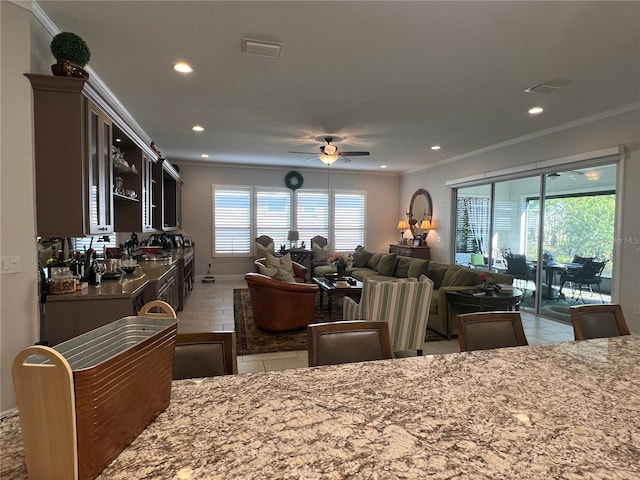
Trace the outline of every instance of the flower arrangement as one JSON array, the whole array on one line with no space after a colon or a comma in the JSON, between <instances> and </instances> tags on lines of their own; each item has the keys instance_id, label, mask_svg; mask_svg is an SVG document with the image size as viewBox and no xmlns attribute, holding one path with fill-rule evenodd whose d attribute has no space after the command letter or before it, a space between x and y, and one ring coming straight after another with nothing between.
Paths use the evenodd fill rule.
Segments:
<instances>
[{"instance_id":1,"label":"flower arrangement","mask_svg":"<svg viewBox=\"0 0 640 480\"><path fill-rule=\"evenodd\" d=\"M337 267L344 268L349 267L352 263L353 259L351 255L347 253L336 252L331 255L329 259L330 263Z\"/></svg>"},{"instance_id":2,"label":"flower arrangement","mask_svg":"<svg viewBox=\"0 0 640 480\"><path fill-rule=\"evenodd\" d=\"M481 287L486 288L494 288L494 281L489 277L488 273L484 272L483 272L478 275L478 281Z\"/></svg>"}]
</instances>

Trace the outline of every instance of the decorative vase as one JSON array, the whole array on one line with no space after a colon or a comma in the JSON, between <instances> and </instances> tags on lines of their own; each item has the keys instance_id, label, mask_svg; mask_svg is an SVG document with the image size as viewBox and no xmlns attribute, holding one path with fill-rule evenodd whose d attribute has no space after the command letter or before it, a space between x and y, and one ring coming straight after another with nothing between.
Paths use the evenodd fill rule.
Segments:
<instances>
[{"instance_id":1,"label":"decorative vase","mask_svg":"<svg viewBox=\"0 0 640 480\"><path fill-rule=\"evenodd\" d=\"M346 273L346 265L344 264L338 264L336 266L338 278L344 278Z\"/></svg>"},{"instance_id":2,"label":"decorative vase","mask_svg":"<svg viewBox=\"0 0 640 480\"><path fill-rule=\"evenodd\" d=\"M89 79L89 73L81 67L82 65L66 60L60 60L56 63L51 65L51 70L54 76L64 76Z\"/></svg>"}]
</instances>

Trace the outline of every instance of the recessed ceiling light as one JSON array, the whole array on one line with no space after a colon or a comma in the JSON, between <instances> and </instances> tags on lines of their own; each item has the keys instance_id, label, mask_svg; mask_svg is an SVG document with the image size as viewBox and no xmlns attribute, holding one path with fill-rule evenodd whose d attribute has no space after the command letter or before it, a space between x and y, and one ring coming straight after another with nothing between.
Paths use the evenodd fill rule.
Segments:
<instances>
[{"instance_id":1,"label":"recessed ceiling light","mask_svg":"<svg viewBox=\"0 0 640 480\"><path fill-rule=\"evenodd\" d=\"M199 125L194 125L192 128L192 130L196 132L200 132L204 131L204 127L203 127Z\"/></svg>"},{"instance_id":2,"label":"recessed ceiling light","mask_svg":"<svg viewBox=\"0 0 640 480\"><path fill-rule=\"evenodd\" d=\"M200 156L203 158L209 158L209 155L207 154L201 154Z\"/></svg>"},{"instance_id":3,"label":"recessed ceiling light","mask_svg":"<svg viewBox=\"0 0 640 480\"><path fill-rule=\"evenodd\" d=\"M537 115L543 112L544 110L543 108L538 106L534 106L528 110L528 113L532 115Z\"/></svg>"},{"instance_id":4,"label":"recessed ceiling light","mask_svg":"<svg viewBox=\"0 0 640 480\"><path fill-rule=\"evenodd\" d=\"M431 150L440 150L441 148L441 146L439 145L433 145L432 147L431 145Z\"/></svg>"},{"instance_id":5,"label":"recessed ceiling light","mask_svg":"<svg viewBox=\"0 0 640 480\"><path fill-rule=\"evenodd\" d=\"M387 168L387 165L380 165L380 167L378 168L385 169Z\"/></svg>"},{"instance_id":6,"label":"recessed ceiling light","mask_svg":"<svg viewBox=\"0 0 640 480\"><path fill-rule=\"evenodd\" d=\"M173 68L178 72L183 73L192 73L193 69L188 63L184 62L179 62L175 64L174 64Z\"/></svg>"},{"instance_id":7,"label":"recessed ceiling light","mask_svg":"<svg viewBox=\"0 0 640 480\"><path fill-rule=\"evenodd\" d=\"M122 141L121 138L116 138L115 141L117 142L121 142Z\"/></svg>"}]
</instances>

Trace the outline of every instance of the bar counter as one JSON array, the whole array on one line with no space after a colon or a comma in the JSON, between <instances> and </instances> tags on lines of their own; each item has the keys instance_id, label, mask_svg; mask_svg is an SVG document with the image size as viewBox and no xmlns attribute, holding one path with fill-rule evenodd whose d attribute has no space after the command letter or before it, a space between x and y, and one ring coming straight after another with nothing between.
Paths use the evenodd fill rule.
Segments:
<instances>
[{"instance_id":1,"label":"bar counter","mask_svg":"<svg viewBox=\"0 0 640 480\"><path fill-rule=\"evenodd\" d=\"M171 258L156 260L138 260L140 267L130 274L124 274L118 279L113 279L103 280L100 287L90 286L83 290L68 294L60 295L47 295L47 302L60 302L95 299L108 299L115 298L132 297L140 293L145 287L151 283L156 282L166 274L172 266L176 265L182 257L186 257L193 256L193 249L189 248L187 249L176 249L171 251Z\"/></svg>"},{"instance_id":2,"label":"bar counter","mask_svg":"<svg viewBox=\"0 0 640 480\"><path fill-rule=\"evenodd\" d=\"M434 356L419 357L325 367L277 371L174 382L170 406L97 478L102 479L378 479L417 478L451 479L640 479L640 335L623 337ZM27 479L23 461L17 415L13 414L2 422L2 478Z\"/></svg>"}]
</instances>

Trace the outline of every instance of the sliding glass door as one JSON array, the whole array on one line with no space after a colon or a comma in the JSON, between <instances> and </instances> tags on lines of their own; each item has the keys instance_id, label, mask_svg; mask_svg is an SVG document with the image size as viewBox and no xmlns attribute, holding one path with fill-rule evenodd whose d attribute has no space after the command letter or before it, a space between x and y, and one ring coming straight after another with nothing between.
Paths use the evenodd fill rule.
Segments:
<instances>
[{"instance_id":1,"label":"sliding glass door","mask_svg":"<svg viewBox=\"0 0 640 480\"><path fill-rule=\"evenodd\" d=\"M521 308L563 321L570 321L569 307L576 303L611 303L616 205L616 181L617 163L593 167L559 170L457 189L455 263L514 275L515 284L523 293Z\"/></svg>"}]
</instances>

